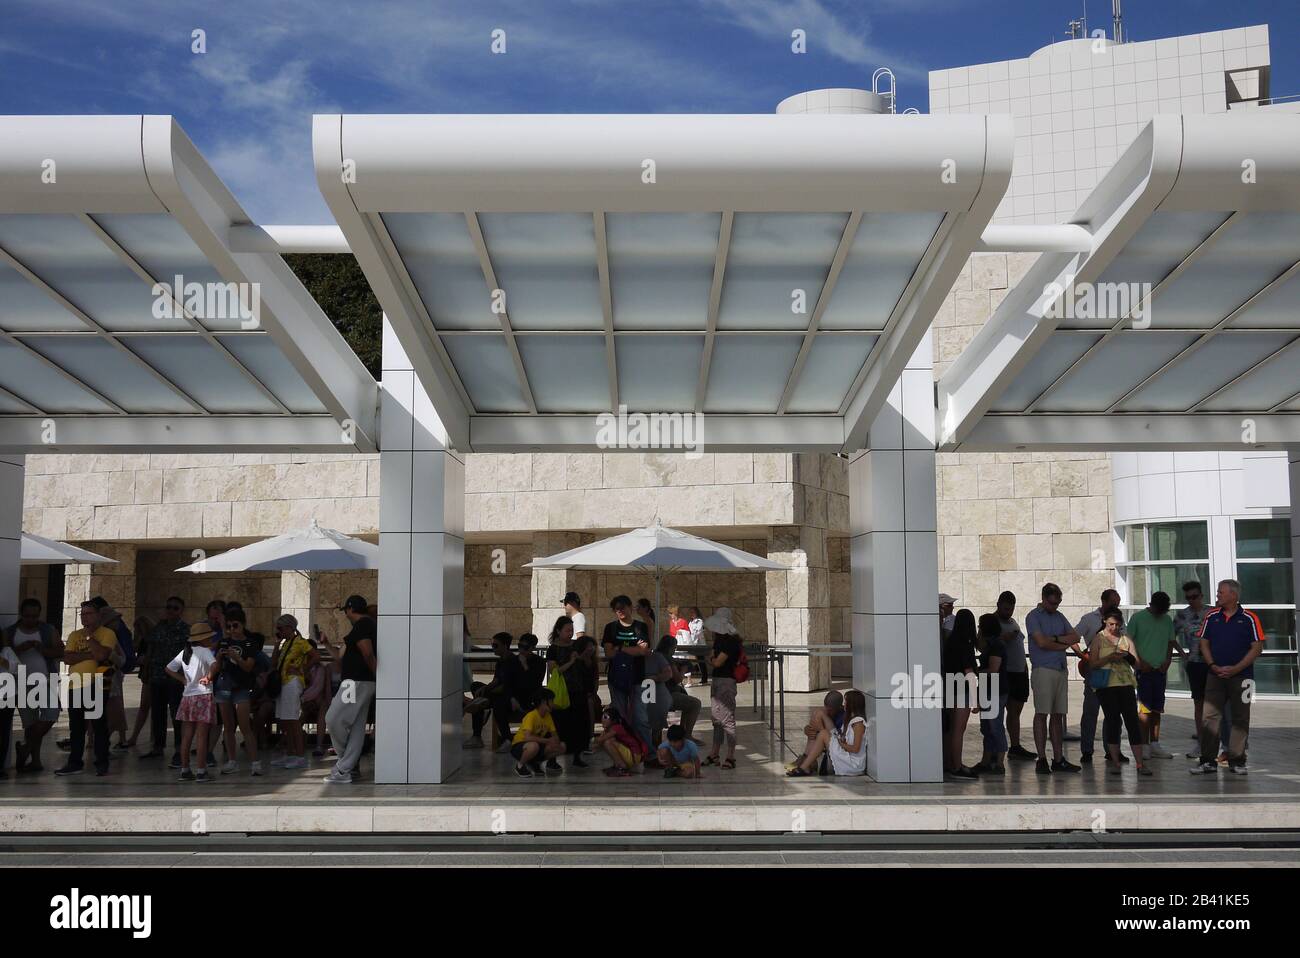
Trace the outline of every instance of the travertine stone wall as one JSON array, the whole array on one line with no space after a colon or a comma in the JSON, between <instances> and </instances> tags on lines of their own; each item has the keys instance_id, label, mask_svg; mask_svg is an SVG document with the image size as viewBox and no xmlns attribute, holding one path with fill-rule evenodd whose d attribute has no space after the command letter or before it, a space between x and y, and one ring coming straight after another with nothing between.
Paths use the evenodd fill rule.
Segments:
<instances>
[{"instance_id":1,"label":"travertine stone wall","mask_svg":"<svg viewBox=\"0 0 1300 958\"><path fill-rule=\"evenodd\" d=\"M938 516L940 589L958 597L959 604L979 613L991 610L1002 589L1017 593L1019 617L1036 605L1043 582L1055 581L1065 593L1062 609L1072 621L1096 606L1101 591L1114 585L1110 508L1111 485L1109 456L1104 453L1045 454L1041 453L953 454L938 455ZM967 345L1004 298L1009 287L1021 281L1037 254L975 254L964 268L934 323L935 373L938 378Z\"/></svg>"}]
</instances>

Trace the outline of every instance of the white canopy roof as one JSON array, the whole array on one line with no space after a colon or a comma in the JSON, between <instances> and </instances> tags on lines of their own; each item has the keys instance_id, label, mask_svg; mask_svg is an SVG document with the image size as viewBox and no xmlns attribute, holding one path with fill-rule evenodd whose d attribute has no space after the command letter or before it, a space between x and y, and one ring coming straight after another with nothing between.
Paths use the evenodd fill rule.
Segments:
<instances>
[{"instance_id":1,"label":"white canopy roof","mask_svg":"<svg viewBox=\"0 0 1300 958\"><path fill-rule=\"evenodd\" d=\"M709 448L849 449L863 445L867 427L925 332L1009 183L1013 136L1010 118L977 116L665 115L501 115L359 116L316 116L314 142L319 185L456 446L471 451L597 448L596 413L706 413Z\"/></svg>"},{"instance_id":2,"label":"white canopy roof","mask_svg":"<svg viewBox=\"0 0 1300 958\"><path fill-rule=\"evenodd\" d=\"M336 530L320 527L314 519L309 527L254 543L214 556L202 559L176 570L180 572L301 571L335 571L379 568L379 546L344 534Z\"/></svg>"},{"instance_id":3,"label":"white canopy roof","mask_svg":"<svg viewBox=\"0 0 1300 958\"><path fill-rule=\"evenodd\" d=\"M24 532L21 537L20 548L20 565L64 565L78 563L116 564L118 560L112 559L61 541L51 539Z\"/></svg>"},{"instance_id":4,"label":"white canopy roof","mask_svg":"<svg viewBox=\"0 0 1300 958\"><path fill-rule=\"evenodd\" d=\"M1093 234L1092 250L1084 253L1044 253L939 382L939 441L942 449L1007 449L1238 448L1245 442L1268 448L1300 440L1300 115L1255 111L1213 116L1158 116L1146 127L1073 218Z\"/></svg>"},{"instance_id":5,"label":"white canopy roof","mask_svg":"<svg viewBox=\"0 0 1300 958\"><path fill-rule=\"evenodd\" d=\"M161 116L0 116L0 448L13 452L88 451L136 448L221 451L265 448L350 451L375 449L376 383L279 255L232 252L226 238L232 225L249 223L245 214L171 117Z\"/></svg>"}]
</instances>

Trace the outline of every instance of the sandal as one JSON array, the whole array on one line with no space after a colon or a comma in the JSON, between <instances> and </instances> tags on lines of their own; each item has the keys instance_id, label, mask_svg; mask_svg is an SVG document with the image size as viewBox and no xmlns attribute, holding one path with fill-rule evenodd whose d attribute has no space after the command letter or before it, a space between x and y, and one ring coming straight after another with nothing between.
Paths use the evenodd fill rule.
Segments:
<instances>
[{"instance_id":1,"label":"sandal","mask_svg":"<svg viewBox=\"0 0 1300 958\"><path fill-rule=\"evenodd\" d=\"M630 777L631 773L626 769L616 766L612 766L604 770L603 774L608 777Z\"/></svg>"},{"instance_id":2,"label":"sandal","mask_svg":"<svg viewBox=\"0 0 1300 958\"><path fill-rule=\"evenodd\" d=\"M791 778L802 777L810 777L812 773L802 768L803 767L796 766L796 767L787 771L786 776Z\"/></svg>"},{"instance_id":3,"label":"sandal","mask_svg":"<svg viewBox=\"0 0 1300 958\"><path fill-rule=\"evenodd\" d=\"M736 769L736 763L733 758L729 758L721 762L721 768L725 770Z\"/></svg>"},{"instance_id":4,"label":"sandal","mask_svg":"<svg viewBox=\"0 0 1300 958\"><path fill-rule=\"evenodd\" d=\"M701 763L703 767L712 766L718 766L722 764L717 756L709 755Z\"/></svg>"}]
</instances>

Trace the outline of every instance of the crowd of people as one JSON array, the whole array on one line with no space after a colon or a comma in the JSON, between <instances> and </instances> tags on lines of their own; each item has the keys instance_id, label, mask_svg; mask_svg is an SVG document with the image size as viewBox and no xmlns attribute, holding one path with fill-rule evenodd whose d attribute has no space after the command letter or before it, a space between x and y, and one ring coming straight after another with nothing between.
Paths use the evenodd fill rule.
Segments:
<instances>
[{"instance_id":1,"label":"crowd of people","mask_svg":"<svg viewBox=\"0 0 1300 958\"><path fill-rule=\"evenodd\" d=\"M746 654L730 610L724 606L705 619L697 608L669 606L667 629L660 634L650 601L618 595L610 603L612 618L597 638L590 633L580 597L571 591L562 599L565 611L552 626L544 655L539 655L537 635L499 632L490 641L495 664L490 682L476 681L466 660L464 711L471 716L471 733L463 745L471 750L486 747L482 736L490 721L498 742L497 750L514 758L514 774L523 779L563 772L562 757L575 769L588 768L587 758L603 753L610 761L603 774L622 778L647 769L662 769L666 777L698 778L703 767L736 768L736 689L749 676ZM692 683L709 684L712 743L706 752L694 733L703 704L687 690ZM608 704L599 695L603 672ZM704 643L704 632L712 634L711 646Z\"/></svg>"},{"instance_id":2,"label":"crowd of people","mask_svg":"<svg viewBox=\"0 0 1300 958\"><path fill-rule=\"evenodd\" d=\"M1108 774L1119 776L1127 763L1141 776L1152 776L1152 759L1172 759L1175 754L1161 741L1161 716L1165 710L1168 673L1175 656L1181 657L1194 705L1196 747L1186 752L1193 775L1211 775L1223 768L1236 775L1247 775L1247 744L1253 686L1253 663L1263 650L1266 635L1259 617L1241 606L1241 585L1227 578L1217 585L1216 607L1206 608L1201 582L1190 581L1181 586L1185 607L1171 615L1172 598L1163 591L1152 592L1148 605L1125 618L1117 590L1104 590L1098 606L1072 625L1061 611L1062 589L1050 582L1042 587L1040 601L1026 616L1023 631L1014 617L1017 599L1010 591L1000 594L995 611L976 617L969 609L954 611L954 597L939 595L942 670L944 674L944 768L947 781L972 781L983 775L1006 775L1006 760L1033 762L1037 774L1076 773L1093 762L1098 716L1102 718L1101 738ZM1065 755L1065 726L1069 697L1069 660L1073 657L1084 680L1078 765ZM983 747L980 762L967 766L962 760L965 732L971 716L978 715ZM1032 697L1033 752L1021 745L1021 713ZM1126 735L1132 758L1121 751L1121 732Z\"/></svg>"},{"instance_id":3,"label":"crowd of people","mask_svg":"<svg viewBox=\"0 0 1300 958\"><path fill-rule=\"evenodd\" d=\"M89 759L97 776L108 775L115 755L131 751L148 725L151 743L141 760L170 759L168 766L183 781L206 782L217 770L215 750L223 748L222 776L241 773L241 753L251 776L266 774L265 754L277 745L281 753L268 766L292 770L309 768L304 723L315 724L314 758L338 757L325 782L349 783L358 779L375 690L377 637L374 606L355 594L341 608L352 627L341 643L333 644L318 630L304 638L294 615L278 616L272 639L249 628L247 614L240 603L215 599L207 604L202 618L188 622L183 598L168 597L158 622L141 616L131 629L101 596L80 604L80 626L63 640L55 628L42 620L42 604L32 597L21 602L19 621L0 632L0 670L25 675L27 683L46 681L66 670L66 695L52 694L43 708L17 708L24 739L15 745L15 773L36 774L45 771L43 743L67 704L69 737L55 745L68 753L56 776L82 775ZM124 685L134 676L140 681L139 705L130 731L123 702ZM0 708L0 756L7 755L16 709Z\"/></svg>"}]
</instances>

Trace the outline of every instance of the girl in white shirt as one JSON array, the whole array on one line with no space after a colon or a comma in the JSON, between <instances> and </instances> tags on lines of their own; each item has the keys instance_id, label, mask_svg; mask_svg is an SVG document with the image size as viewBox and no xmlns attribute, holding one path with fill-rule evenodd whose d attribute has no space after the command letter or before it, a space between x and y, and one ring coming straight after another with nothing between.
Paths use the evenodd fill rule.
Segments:
<instances>
[{"instance_id":1,"label":"girl in white shirt","mask_svg":"<svg viewBox=\"0 0 1300 958\"><path fill-rule=\"evenodd\" d=\"M180 746L182 761L181 781L209 782L207 770L208 736L215 714L210 674L216 658L206 644L215 634L207 621L191 625L190 645L167 665L166 672L172 678L183 683L185 687L176 717L182 724L182 739ZM198 772L194 774L190 768L191 744L197 749Z\"/></svg>"}]
</instances>

